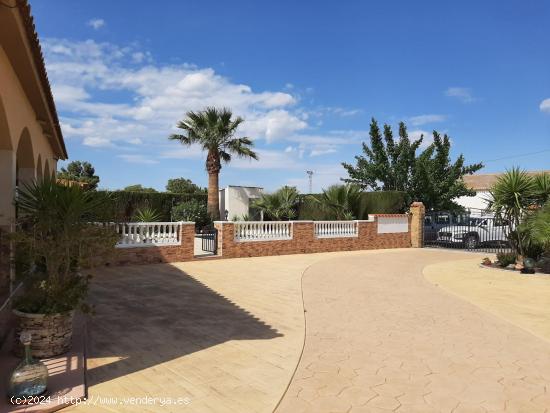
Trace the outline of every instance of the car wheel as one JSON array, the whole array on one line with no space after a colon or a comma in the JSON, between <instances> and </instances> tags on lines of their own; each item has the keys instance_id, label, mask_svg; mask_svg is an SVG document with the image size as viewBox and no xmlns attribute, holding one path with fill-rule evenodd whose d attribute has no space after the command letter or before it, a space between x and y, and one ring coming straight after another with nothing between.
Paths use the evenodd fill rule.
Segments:
<instances>
[{"instance_id":1,"label":"car wheel","mask_svg":"<svg viewBox=\"0 0 550 413\"><path fill-rule=\"evenodd\" d=\"M477 246L478 240L477 242L477 237L473 235L470 235L466 237L464 241L465 247L468 249L475 249Z\"/></svg>"}]
</instances>

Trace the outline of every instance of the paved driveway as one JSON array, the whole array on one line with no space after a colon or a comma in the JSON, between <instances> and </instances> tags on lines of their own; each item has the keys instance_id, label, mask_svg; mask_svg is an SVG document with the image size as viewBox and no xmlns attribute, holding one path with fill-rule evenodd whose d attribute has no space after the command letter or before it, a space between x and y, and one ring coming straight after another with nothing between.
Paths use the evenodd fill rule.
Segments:
<instances>
[{"instance_id":1,"label":"paved driveway","mask_svg":"<svg viewBox=\"0 0 550 413\"><path fill-rule=\"evenodd\" d=\"M428 250L411 250L364 257L351 257L330 260L311 266L304 275L303 284L306 313L306 342L303 356L289 389L277 412L423 412L546 412L550 405L550 344L515 326L493 316L427 282L422 275L422 269L430 263L465 258L466 254Z\"/></svg>"}]
</instances>

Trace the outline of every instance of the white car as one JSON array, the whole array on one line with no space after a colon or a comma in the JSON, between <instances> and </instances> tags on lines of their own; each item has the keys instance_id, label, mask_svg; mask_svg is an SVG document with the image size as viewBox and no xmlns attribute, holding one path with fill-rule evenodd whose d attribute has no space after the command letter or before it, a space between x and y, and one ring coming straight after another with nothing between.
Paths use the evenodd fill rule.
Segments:
<instances>
[{"instance_id":1,"label":"white car","mask_svg":"<svg viewBox=\"0 0 550 413\"><path fill-rule=\"evenodd\" d=\"M469 249L475 249L479 244L498 243L508 243L509 226L506 220L495 218L469 218L469 222L459 225L452 225L441 228L438 232L437 241L441 243L460 244Z\"/></svg>"}]
</instances>

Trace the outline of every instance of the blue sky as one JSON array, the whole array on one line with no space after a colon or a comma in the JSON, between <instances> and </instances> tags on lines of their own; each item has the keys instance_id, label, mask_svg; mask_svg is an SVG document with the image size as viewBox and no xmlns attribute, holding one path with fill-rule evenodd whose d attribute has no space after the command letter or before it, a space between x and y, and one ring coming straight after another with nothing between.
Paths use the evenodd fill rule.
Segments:
<instances>
[{"instance_id":1,"label":"blue sky","mask_svg":"<svg viewBox=\"0 0 550 413\"><path fill-rule=\"evenodd\" d=\"M162 190L168 178L184 176L205 187L204 155L196 148L185 148L167 138L187 110L200 110L207 105L228 106L245 119L241 133L254 139L261 161L255 162L237 160L222 169L221 184L262 186L272 190L286 183L307 190L306 170L313 170L315 192L346 175L340 164L359 154L361 141L366 139L371 116L396 127L400 119L406 122L412 137L435 130L451 135L455 154L463 152L468 162L486 161L485 172L495 172L516 165L529 169L550 169L550 24L550 1L394 1L390 2L258 1L61 1L33 0L32 5L71 160L88 160L95 166L103 187L112 189L138 183Z\"/></svg>"}]
</instances>

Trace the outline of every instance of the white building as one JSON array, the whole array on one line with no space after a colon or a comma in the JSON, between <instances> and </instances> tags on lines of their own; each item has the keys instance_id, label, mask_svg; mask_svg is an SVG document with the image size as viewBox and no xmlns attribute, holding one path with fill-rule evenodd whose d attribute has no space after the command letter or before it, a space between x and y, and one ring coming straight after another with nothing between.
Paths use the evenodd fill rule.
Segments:
<instances>
[{"instance_id":1,"label":"white building","mask_svg":"<svg viewBox=\"0 0 550 413\"><path fill-rule=\"evenodd\" d=\"M235 186L231 185L219 190L219 198L220 216L222 220L241 220L244 215L248 216L252 220L260 220L260 214L253 206L253 201L260 198L263 193L263 188L259 187L253 187Z\"/></svg>"},{"instance_id":2,"label":"white building","mask_svg":"<svg viewBox=\"0 0 550 413\"><path fill-rule=\"evenodd\" d=\"M467 187L476 191L476 196L463 196L454 200L456 202L472 213L472 215L485 215L488 205L488 200L491 200L490 188L497 182L499 177L503 175L503 173L490 173L488 174L477 174L464 176L464 180ZM543 173L550 173L550 171L529 171L528 174L532 176Z\"/></svg>"}]
</instances>

